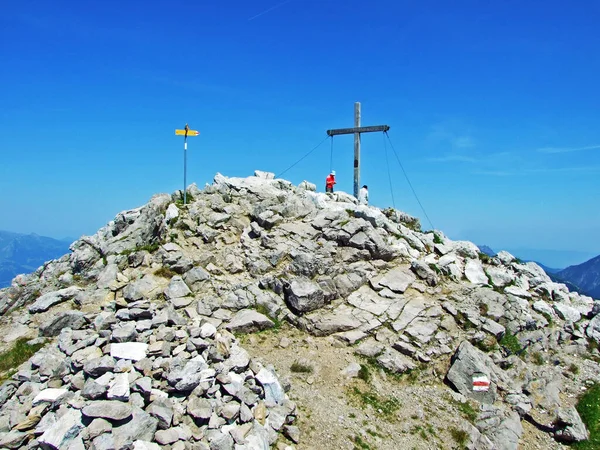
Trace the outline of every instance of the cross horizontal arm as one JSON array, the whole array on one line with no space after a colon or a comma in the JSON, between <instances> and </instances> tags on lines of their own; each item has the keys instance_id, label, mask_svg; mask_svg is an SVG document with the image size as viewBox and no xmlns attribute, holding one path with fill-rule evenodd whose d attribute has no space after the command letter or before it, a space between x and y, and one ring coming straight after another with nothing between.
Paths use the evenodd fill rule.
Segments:
<instances>
[{"instance_id":1,"label":"cross horizontal arm","mask_svg":"<svg viewBox=\"0 0 600 450\"><path fill-rule=\"evenodd\" d=\"M359 133L374 132L386 132L391 128L387 125L382 125L378 126L371 126L348 128L327 130L327 135L330 136Z\"/></svg>"}]
</instances>

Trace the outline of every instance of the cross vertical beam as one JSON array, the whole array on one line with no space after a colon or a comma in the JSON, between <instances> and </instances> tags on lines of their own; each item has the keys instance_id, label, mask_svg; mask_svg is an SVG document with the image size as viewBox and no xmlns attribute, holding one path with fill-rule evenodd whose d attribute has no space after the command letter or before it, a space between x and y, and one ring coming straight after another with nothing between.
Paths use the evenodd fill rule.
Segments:
<instances>
[{"instance_id":1,"label":"cross vertical beam","mask_svg":"<svg viewBox=\"0 0 600 450\"><path fill-rule=\"evenodd\" d=\"M360 173L360 132L355 132L354 135L354 194L355 198L358 198ZM355 102L354 109L354 127L359 129L361 120L361 106L360 102Z\"/></svg>"},{"instance_id":2,"label":"cross vertical beam","mask_svg":"<svg viewBox=\"0 0 600 450\"><path fill-rule=\"evenodd\" d=\"M327 131L327 135L331 137L337 135L350 134L354 134L354 196L358 199L360 174L360 151L361 133L376 132L386 132L391 128L387 125L370 126L360 127L361 119L361 106L360 102L355 102L354 109L354 128L332 129Z\"/></svg>"}]
</instances>

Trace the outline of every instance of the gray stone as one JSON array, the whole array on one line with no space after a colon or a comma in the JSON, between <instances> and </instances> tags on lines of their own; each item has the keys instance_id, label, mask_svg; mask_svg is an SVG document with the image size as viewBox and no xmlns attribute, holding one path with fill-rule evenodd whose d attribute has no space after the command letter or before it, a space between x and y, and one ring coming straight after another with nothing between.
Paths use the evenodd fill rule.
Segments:
<instances>
[{"instance_id":1,"label":"gray stone","mask_svg":"<svg viewBox=\"0 0 600 450\"><path fill-rule=\"evenodd\" d=\"M95 378L99 377L105 373L113 371L115 366L115 360L111 356L105 355L101 357L93 359L85 363L83 369L85 374L91 377Z\"/></svg>"},{"instance_id":2,"label":"gray stone","mask_svg":"<svg viewBox=\"0 0 600 450\"><path fill-rule=\"evenodd\" d=\"M155 277L151 275L145 275L144 277L129 284L123 289L123 295L125 299L130 302L145 299L154 298L159 292L160 285Z\"/></svg>"},{"instance_id":3,"label":"gray stone","mask_svg":"<svg viewBox=\"0 0 600 450\"><path fill-rule=\"evenodd\" d=\"M164 445L168 445L178 441L179 439L179 434L178 430L172 428L170 429L157 431L154 438L159 444Z\"/></svg>"},{"instance_id":4,"label":"gray stone","mask_svg":"<svg viewBox=\"0 0 600 450\"><path fill-rule=\"evenodd\" d=\"M55 305L71 299L77 295L82 290L80 287L73 286L66 288L44 294L38 298L29 308L29 313L40 313L46 311L50 308Z\"/></svg>"},{"instance_id":5,"label":"gray stone","mask_svg":"<svg viewBox=\"0 0 600 450\"><path fill-rule=\"evenodd\" d=\"M274 322L264 315L252 309L244 309L237 312L226 326L226 329L234 332L249 333L260 331L274 327Z\"/></svg>"},{"instance_id":6,"label":"gray stone","mask_svg":"<svg viewBox=\"0 0 600 450\"><path fill-rule=\"evenodd\" d=\"M45 431L38 440L42 448L58 449L63 448L68 448L70 442L74 440L74 439L84 427L82 423L82 416L80 410L68 409L67 412L60 417L57 422Z\"/></svg>"},{"instance_id":7,"label":"gray stone","mask_svg":"<svg viewBox=\"0 0 600 450\"><path fill-rule=\"evenodd\" d=\"M105 433L96 437L92 441L91 450L116 450L113 434Z\"/></svg>"},{"instance_id":8,"label":"gray stone","mask_svg":"<svg viewBox=\"0 0 600 450\"><path fill-rule=\"evenodd\" d=\"M198 266L193 268L184 274L183 279L187 286L190 286L193 290L197 290L201 286L203 282L210 279L210 274L203 268Z\"/></svg>"},{"instance_id":9,"label":"gray stone","mask_svg":"<svg viewBox=\"0 0 600 450\"><path fill-rule=\"evenodd\" d=\"M188 402L187 409L188 414L199 420L206 420L210 419L213 411L211 403L206 399L192 396Z\"/></svg>"},{"instance_id":10,"label":"gray stone","mask_svg":"<svg viewBox=\"0 0 600 450\"><path fill-rule=\"evenodd\" d=\"M493 404L496 398L497 380L494 371L495 365L489 356L476 348L467 341L463 341L452 358L451 366L446 376L447 380L455 390L467 397L477 400L483 403ZM489 391L473 391L473 376L480 374L487 377L490 381Z\"/></svg>"},{"instance_id":11,"label":"gray stone","mask_svg":"<svg viewBox=\"0 0 600 450\"><path fill-rule=\"evenodd\" d=\"M23 445L28 437L27 433L14 430L7 433L0 433L0 448L5 449L14 449L23 448Z\"/></svg>"},{"instance_id":12,"label":"gray stone","mask_svg":"<svg viewBox=\"0 0 600 450\"><path fill-rule=\"evenodd\" d=\"M160 450L161 448L158 444L147 441L137 440L133 443L133 450Z\"/></svg>"},{"instance_id":13,"label":"gray stone","mask_svg":"<svg viewBox=\"0 0 600 450\"><path fill-rule=\"evenodd\" d=\"M105 433L110 433L112 430L112 424L106 420L101 418L96 418L88 425L87 430L88 435L90 439L92 439Z\"/></svg>"},{"instance_id":14,"label":"gray stone","mask_svg":"<svg viewBox=\"0 0 600 450\"><path fill-rule=\"evenodd\" d=\"M430 286L436 286L439 282L439 278L435 271L430 268L426 262L417 260L413 260L411 263L411 269L417 276L423 280Z\"/></svg>"},{"instance_id":15,"label":"gray stone","mask_svg":"<svg viewBox=\"0 0 600 450\"><path fill-rule=\"evenodd\" d=\"M561 442L568 443L573 443L589 439L589 433L581 419L580 415L574 407L569 407L567 408L559 408L557 418L554 423L555 430L554 435L555 439Z\"/></svg>"},{"instance_id":16,"label":"gray stone","mask_svg":"<svg viewBox=\"0 0 600 450\"><path fill-rule=\"evenodd\" d=\"M151 403L146 410L151 416L155 417L158 421L158 429L165 430L171 427L174 412L173 409L172 402L168 399L157 399Z\"/></svg>"},{"instance_id":17,"label":"gray stone","mask_svg":"<svg viewBox=\"0 0 600 450\"><path fill-rule=\"evenodd\" d=\"M505 327L494 321L490 319L486 319L483 323L482 328L485 331L495 336L499 341L505 333Z\"/></svg>"},{"instance_id":18,"label":"gray stone","mask_svg":"<svg viewBox=\"0 0 600 450\"><path fill-rule=\"evenodd\" d=\"M102 397L106 394L108 387L97 383L93 378L89 378L85 383L81 392L82 397L92 400L100 399Z\"/></svg>"},{"instance_id":19,"label":"gray stone","mask_svg":"<svg viewBox=\"0 0 600 450\"><path fill-rule=\"evenodd\" d=\"M33 398L32 405L34 406L40 403L45 402L52 403L59 400L67 394L68 390L63 388L49 388L41 391Z\"/></svg>"},{"instance_id":20,"label":"gray stone","mask_svg":"<svg viewBox=\"0 0 600 450\"><path fill-rule=\"evenodd\" d=\"M138 334L135 327L135 323L127 323L115 328L112 333L112 341L115 342L122 343L129 342L133 342L137 338Z\"/></svg>"},{"instance_id":21,"label":"gray stone","mask_svg":"<svg viewBox=\"0 0 600 450\"><path fill-rule=\"evenodd\" d=\"M374 289L380 290L384 287L388 288L392 291L398 293L404 293L406 290L416 279L415 275L406 267L396 267L382 276L369 280Z\"/></svg>"},{"instance_id":22,"label":"gray stone","mask_svg":"<svg viewBox=\"0 0 600 450\"><path fill-rule=\"evenodd\" d=\"M394 373L403 373L410 370L416 368L416 364L413 361L397 351L390 348L387 348L381 355L377 357L377 362L384 367Z\"/></svg>"},{"instance_id":23,"label":"gray stone","mask_svg":"<svg viewBox=\"0 0 600 450\"><path fill-rule=\"evenodd\" d=\"M574 323L578 322L581 318L580 312L576 309L568 305L561 303L554 303L553 305L554 309L559 317L564 320Z\"/></svg>"},{"instance_id":24,"label":"gray stone","mask_svg":"<svg viewBox=\"0 0 600 450\"><path fill-rule=\"evenodd\" d=\"M285 287L285 298L289 305L295 310L299 312L309 312L323 307L326 303L324 293L317 283L305 278L298 278L293 280L290 284Z\"/></svg>"},{"instance_id":25,"label":"gray stone","mask_svg":"<svg viewBox=\"0 0 600 450\"><path fill-rule=\"evenodd\" d=\"M181 276L174 276L169 283L168 287L164 291L166 298L169 299L181 297L185 297L192 294L192 292L183 280Z\"/></svg>"},{"instance_id":26,"label":"gray stone","mask_svg":"<svg viewBox=\"0 0 600 450\"><path fill-rule=\"evenodd\" d=\"M285 425L283 428L283 432L285 436L295 443L298 444L300 440L300 431L298 427L297 426L289 425Z\"/></svg>"},{"instance_id":27,"label":"gray stone","mask_svg":"<svg viewBox=\"0 0 600 450\"><path fill-rule=\"evenodd\" d=\"M132 409L132 419L116 427L114 427L112 433L114 437L115 445L118 448L123 448L130 445L136 440L149 441L153 440L157 427L157 420L151 416L139 407L133 406Z\"/></svg>"},{"instance_id":28,"label":"gray stone","mask_svg":"<svg viewBox=\"0 0 600 450\"><path fill-rule=\"evenodd\" d=\"M515 412L501 410L490 405L483 405L484 411L480 414L479 419L476 425L480 432L491 441L493 445L492 449L505 450L518 450L519 446L519 440L523 432L519 415Z\"/></svg>"},{"instance_id":29,"label":"gray stone","mask_svg":"<svg viewBox=\"0 0 600 450\"><path fill-rule=\"evenodd\" d=\"M94 401L84 407L82 411L84 416L91 418L102 418L117 421L125 419L132 415L132 409L130 405L119 401L109 400L104 400L100 401Z\"/></svg>"},{"instance_id":30,"label":"gray stone","mask_svg":"<svg viewBox=\"0 0 600 450\"><path fill-rule=\"evenodd\" d=\"M69 328L75 330L81 329L87 323L84 314L78 311L65 311L57 314L41 325L39 329L41 336L50 337L58 336L63 328Z\"/></svg>"}]
</instances>

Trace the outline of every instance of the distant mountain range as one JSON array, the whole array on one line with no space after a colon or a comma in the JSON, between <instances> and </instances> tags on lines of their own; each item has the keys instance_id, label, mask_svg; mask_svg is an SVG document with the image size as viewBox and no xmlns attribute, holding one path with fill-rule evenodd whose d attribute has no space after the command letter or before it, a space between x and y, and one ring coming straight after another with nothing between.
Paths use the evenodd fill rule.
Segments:
<instances>
[{"instance_id":1,"label":"distant mountain range","mask_svg":"<svg viewBox=\"0 0 600 450\"><path fill-rule=\"evenodd\" d=\"M541 263L535 261L548 275L552 280L559 283L564 283L572 291L598 299L600 299L600 255L583 263L576 265L572 265L564 269L550 268ZM488 246L482 244L479 248L481 252L491 256L497 254Z\"/></svg>"},{"instance_id":2,"label":"distant mountain range","mask_svg":"<svg viewBox=\"0 0 600 450\"><path fill-rule=\"evenodd\" d=\"M9 286L13 278L20 273L28 273L32 272L49 260L56 259L69 252L69 247L72 241L54 239L49 237L40 236L36 234L23 234L4 231L0 231L0 288Z\"/></svg>"}]
</instances>

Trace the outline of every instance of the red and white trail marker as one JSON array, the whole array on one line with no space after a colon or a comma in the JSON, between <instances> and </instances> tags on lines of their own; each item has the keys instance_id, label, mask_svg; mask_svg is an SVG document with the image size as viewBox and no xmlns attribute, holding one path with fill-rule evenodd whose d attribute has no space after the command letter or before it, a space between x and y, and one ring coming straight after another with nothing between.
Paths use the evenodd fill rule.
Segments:
<instances>
[{"instance_id":1,"label":"red and white trail marker","mask_svg":"<svg viewBox=\"0 0 600 450\"><path fill-rule=\"evenodd\" d=\"M490 382L489 378L485 375L481 374L476 374L478 375L473 375L473 391L476 392L486 392L488 391L490 386Z\"/></svg>"}]
</instances>

